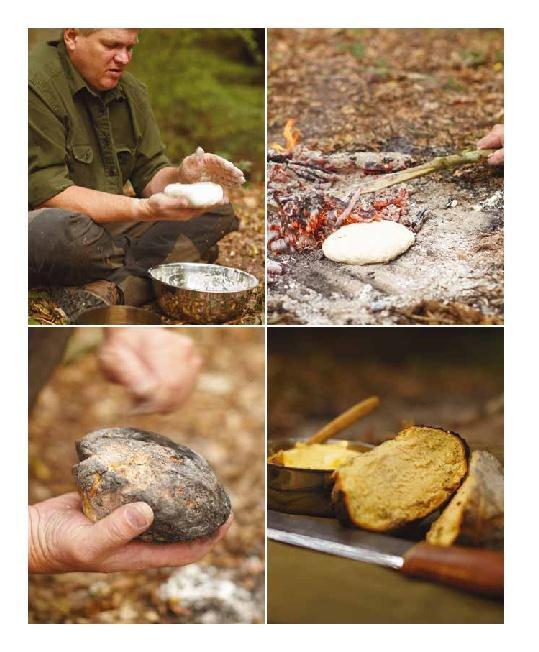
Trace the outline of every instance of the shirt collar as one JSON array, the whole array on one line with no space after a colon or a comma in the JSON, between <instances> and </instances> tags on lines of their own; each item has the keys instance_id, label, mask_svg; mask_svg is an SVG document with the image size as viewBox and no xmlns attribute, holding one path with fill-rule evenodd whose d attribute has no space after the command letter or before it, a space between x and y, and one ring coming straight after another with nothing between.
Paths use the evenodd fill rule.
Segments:
<instances>
[{"instance_id":1,"label":"shirt collar","mask_svg":"<svg viewBox=\"0 0 539 652\"><path fill-rule=\"evenodd\" d=\"M50 40L48 44L56 46L59 56L67 76L69 86L73 96L74 96L80 91L84 89L93 96L101 98L105 104L121 97L126 97L121 78L116 88L100 93L93 89L85 80L72 63L66 50L63 40Z\"/></svg>"}]
</instances>

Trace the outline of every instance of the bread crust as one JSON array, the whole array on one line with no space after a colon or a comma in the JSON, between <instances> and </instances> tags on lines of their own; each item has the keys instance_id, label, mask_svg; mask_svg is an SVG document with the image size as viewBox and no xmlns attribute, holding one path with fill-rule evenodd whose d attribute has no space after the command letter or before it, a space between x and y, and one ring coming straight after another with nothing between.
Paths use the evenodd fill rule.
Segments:
<instances>
[{"instance_id":1,"label":"bread crust","mask_svg":"<svg viewBox=\"0 0 539 652\"><path fill-rule=\"evenodd\" d=\"M131 428L108 428L91 433L75 444L80 462L73 467L73 475L77 483L85 515L94 522L104 517L117 508L128 503L143 501L150 505L154 513L154 519L150 528L140 536L141 540L157 543L169 543L192 540L212 535L229 517L231 510L230 499L207 461L189 448L158 434Z\"/></svg>"},{"instance_id":2,"label":"bread crust","mask_svg":"<svg viewBox=\"0 0 539 652\"><path fill-rule=\"evenodd\" d=\"M469 474L444 511L431 527L427 535L427 541L434 545L448 546L454 544L495 549L503 549L504 541L504 500L503 471L500 463L494 456L485 451L474 451L471 456Z\"/></svg>"}]
</instances>

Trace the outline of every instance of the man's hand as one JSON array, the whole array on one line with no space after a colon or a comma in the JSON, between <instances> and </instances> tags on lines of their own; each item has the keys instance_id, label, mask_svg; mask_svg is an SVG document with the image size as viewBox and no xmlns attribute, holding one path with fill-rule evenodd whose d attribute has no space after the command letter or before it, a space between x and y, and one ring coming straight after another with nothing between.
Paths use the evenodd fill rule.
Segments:
<instances>
[{"instance_id":1,"label":"man's hand","mask_svg":"<svg viewBox=\"0 0 539 652\"><path fill-rule=\"evenodd\" d=\"M101 367L108 379L124 386L134 399L136 412L170 412L181 406L194 389L202 363L202 359L197 352L190 338L170 332L163 328L115 328L106 330L106 339L98 354Z\"/></svg>"},{"instance_id":2,"label":"man's hand","mask_svg":"<svg viewBox=\"0 0 539 652\"><path fill-rule=\"evenodd\" d=\"M477 149L497 149L497 151L490 155L486 161L491 165L504 165L504 124L497 124L491 129L489 133L477 142Z\"/></svg>"},{"instance_id":3,"label":"man's hand","mask_svg":"<svg viewBox=\"0 0 539 652\"><path fill-rule=\"evenodd\" d=\"M204 152L202 148L198 147L195 153L188 156L183 160L179 168L179 176L181 183L193 183L201 181L211 181L225 187L229 187L243 184L245 179L242 171L227 160L214 154Z\"/></svg>"},{"instance_id":4,"label":"man's hand","mask_svg":"<svg viewBox=\"0 0 539 652\"><path fill-rule=\"evenodd\" d=\"M187 199L182 197L178 198L169 197L165 193L161 192L157 193L146 199L136 200L142 203L142 207L140 219L143 221L186 221L212 211L213 209L220 208L230 202L226 190L220 203L212 206L207 206L195 208L189 208Z\"/></svg>"},{"instance_id":5,"label":"man's hand","mask_svg":"<svg viewBox=\"0 0 539 652\"><path fill-rule=\"evenodd\" d=\"M184 198L173 198L166 195L162 192L159 192L146 199L137 200L142 206L140 218L144 221L186 221L199 216L206 212L207 208L201 209L199 208L195 209L187 207L187 200Z\"/></svg>"},{"instance_id":6,"label":"man's hand","mask_svg":"<svg viewBox=\"0 0 539 652\"><path fill-rule=\"evenodd\" d=\"M184 543L168 544L153 544L132 540L149 528L153 520L153 510L145 503L132 503L119 508L95 524L85 517L81 510L79 495L73 492L53 498L29 507L29 571L36 573L52 573L78 571L109 572L187 565L200 559L223 537L231 523L232 517L211 537Z\"/></svg>"}]
</instances>

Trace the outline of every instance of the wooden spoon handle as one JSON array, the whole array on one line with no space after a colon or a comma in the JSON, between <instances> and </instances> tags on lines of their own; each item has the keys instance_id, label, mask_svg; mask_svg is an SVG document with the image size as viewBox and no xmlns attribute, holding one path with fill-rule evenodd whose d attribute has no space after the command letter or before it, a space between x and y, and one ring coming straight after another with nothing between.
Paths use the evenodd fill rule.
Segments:
<instances>
[{"instance_id":1,"label":"wooden spoon handle","mask_svg":"<svg viewBox=\"0 0 539 652\"><path fill-rule=\"evenodd\" d=\"M407 576L436 581L471 592L494 597L503 597L504 583L504 560L503 553L490 550L485 550L455 546L444 547L431 545L426 543L418 543L408 550L404 558L404 563L401 570Z\"/></svg>"},{"instance_id":2,"label":"wooden spoon handle","mask_svg":"<svg viewBox=\"0 0 539 652\"><path fill-rule=\"evenodd\" d=\"M362 401L352 407L342 414L338 416L304 442L308 445L315 444L320 444L363 417L371 413L379 404L379 397L373 396Z\"/></svg>"}]
</instances>

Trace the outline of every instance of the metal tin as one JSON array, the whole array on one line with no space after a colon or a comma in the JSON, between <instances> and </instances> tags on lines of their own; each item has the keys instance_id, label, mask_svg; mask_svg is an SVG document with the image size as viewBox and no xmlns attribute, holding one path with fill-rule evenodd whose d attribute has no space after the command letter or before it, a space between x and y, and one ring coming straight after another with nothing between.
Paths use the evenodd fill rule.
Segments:
<instances>
[{"instance_id":1,"label":"metal tin","mask_svg":"<svg viewBox=\"0 0 539 652\"><path fill-rule=\"evenodd\" d=\"M151 268L149 272L160 308L170 317L190 323L202 324L221 323L239 318L245 311L258 286L258 280L253 275L238 269L217 265L198 263L168 263Z\"/></svg>"},{"instance_id":2,"label":"metal tin","mask_svg":"<svg viewBox=\"0 0 539 652\"><path fill-rule=\"evenodd\" d=\"M267 501L269 509L295 514L331 517L335 516L331 499L331 493L333 486L333 470L324 470L293 468L286 467L267 461ZM267 453L268 457L279 451L293 448L297 440L283 439L281 440L268 440ZM362 452L372 449L371 445L360 442L347 442L348 448ZM340 440L330 439L326 443L339 443Z\"/></svg>"},{"instance_id":3,"label":"metal tin","mask_svg":"<svg viewBox=\"0 0 539 652\"><path fill-rule=\"evenodd\" d=\"M78 325L161 325L161 320L160 316L147 310L130 306L117 305L113 306L98 307L86 310L77 315L74 323Z\"/></svg>"}]
</instances>

